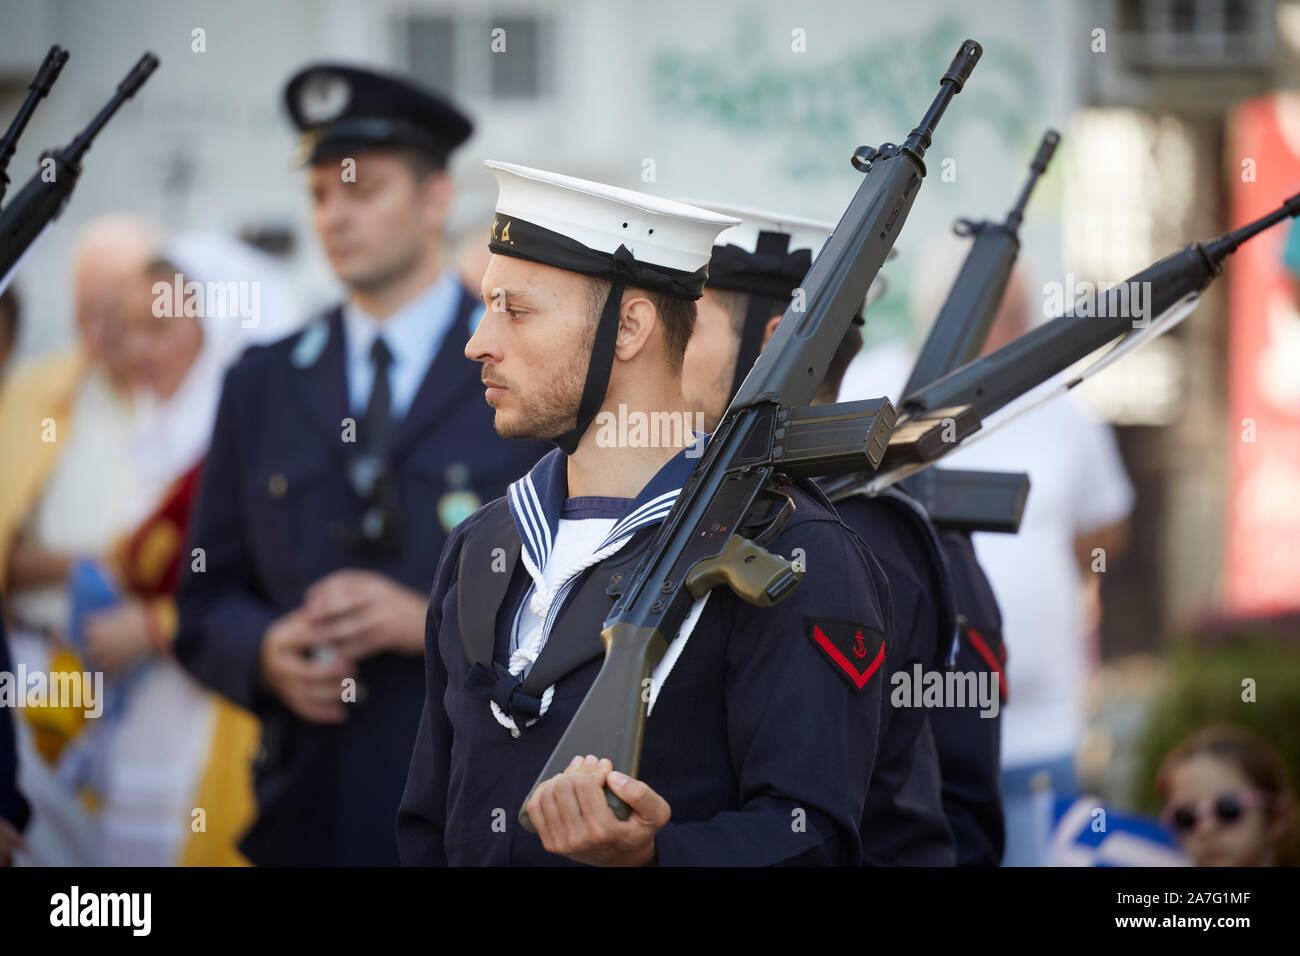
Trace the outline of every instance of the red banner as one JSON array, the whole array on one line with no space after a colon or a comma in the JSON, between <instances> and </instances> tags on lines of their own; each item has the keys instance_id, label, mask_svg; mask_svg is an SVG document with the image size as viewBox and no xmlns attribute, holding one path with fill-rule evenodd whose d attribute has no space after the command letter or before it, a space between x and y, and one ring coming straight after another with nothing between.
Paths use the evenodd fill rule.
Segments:
<instances>
[{"instance_id":1,"label":"red banner","mask_svg":"<svg viewBox=\"0 0 1300 956\"><path fill-rule=\"evenodd\" d=\"M1224 593L1228 611L1247 615L1300 608L1300 291L1292 269L1300 269L1300 233L1291 238L1293 223L1286 221L1246 243L1227 264L1230 304L1228 383L1230 478L1227 515ZM1226 161L1231 179L1231 226L1235 228L1270 211L1300 189L1300 97L1272 95L1242 104L1232 117Z\"/></svg>"}]
</instances>

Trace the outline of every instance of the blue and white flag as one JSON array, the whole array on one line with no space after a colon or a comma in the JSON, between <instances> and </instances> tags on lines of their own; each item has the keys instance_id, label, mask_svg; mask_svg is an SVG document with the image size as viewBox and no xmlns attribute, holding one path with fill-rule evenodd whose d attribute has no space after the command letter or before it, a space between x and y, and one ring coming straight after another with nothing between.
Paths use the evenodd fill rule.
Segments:
<instances>
[{"instance_id":1,"label":"blue and white flag","mask_svg":"<svg viewBox=\"0 0 1300 956\"><path fill-rule=\"evenodd\" d=\"M1048 864L1054 866L1124 867L1188 866L1192 863L1181 851L1171 836L1156 820L1106 806L1096 797L1083 795L1056 799L1053 809L1053 827L1048 854Z\"/></svg>"}]
</instances>

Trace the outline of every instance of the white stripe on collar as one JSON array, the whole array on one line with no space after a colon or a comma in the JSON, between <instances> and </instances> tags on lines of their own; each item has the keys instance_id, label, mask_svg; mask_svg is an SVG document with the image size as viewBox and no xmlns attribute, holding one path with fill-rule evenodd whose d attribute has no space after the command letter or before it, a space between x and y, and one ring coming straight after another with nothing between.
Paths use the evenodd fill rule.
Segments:
<instances>
[{"instance_id":1,"label":"white stripe on collar","mask_svg":"<svg viewBox=\"0 0 1300 956\"><path fill-rule=\"evenodd\" d=\"M519 517L516 523L522 532L521 539L525 559L527 563L538 568L544 567L546 558L549 554L549 550L543 546L543 539L537 529L537 520L534 516L525 489L525 482L531 483L526 475L525 478L510 485L508 490L509 502Z\"/></svg>"},{"instance_id":2,"label":"white stripe on collar","mask_svg":"<svg viewBox=\"0 0 1300 956\"><path fill-rule=\"evenodd\" d=\"M545 555L549 557L553 544L549 523L542 506L534 484L530 475L524 475L525 492L534 510L535 519L540 530L544 541L543 547Z\"/></svg>"},{"instance_id":3,"label":"white stripe on collar","mask_svg":"<svg viewBox=\"0 0 1300 956\"><path fill-rule=\"evenodd\" d=\"M601 546L602 548L645 524L660 520L668 514L681 491L680 487L665 493L635 509L619 521L612 529Z\"/></svg>"}]
</instances>

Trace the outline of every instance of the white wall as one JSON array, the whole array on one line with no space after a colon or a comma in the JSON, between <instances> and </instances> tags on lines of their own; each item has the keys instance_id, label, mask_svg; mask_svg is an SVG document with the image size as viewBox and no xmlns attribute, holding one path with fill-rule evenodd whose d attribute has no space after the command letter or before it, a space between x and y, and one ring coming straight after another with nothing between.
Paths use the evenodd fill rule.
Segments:
<instances>
[{"instance_id":1,"label":"white wall","mask_svg":"<svg viewBox=\"0 0 1300 956\"><path fill-rule=\"evenodd\" d=\"M900 3L877 0L822 0L808 3L583 0L499 3L493 11L536 11L554 18L553 96L540 102L506 103L468 97L479 128L454 166L463 189L455 227L464 227L489 211L495 195L482 158L508 159L658 193L762 206L823 218L837 219L859 179L847 160L856 145L905 138L937 89L937 80L964 35L980 40L986 52L966 90L951 105L929 154L930 174L898 247L903 256L889 267L892 291L873 313L872 339L900 333L910 283L923 276L922 253L956 216L1001 217L1010 205L1040 133L1049 123L1064 130L1077 103L1073 69L1087 49L1087 29L1073 23L1066 0L1013 0L976 7L954 0ZM78 225L103 212L127 209L157 218L170 228L232 228L259 223L291 223L301 234L295 270L306 300L320 306L335 293L310 234L302 178L291 160L296 139L279 104L283 81L305 62L327 57L405 67L404 17L414 12L451 11L486 23L481 4L423 0L352 3L341 0L227 0L223 2L54 0L40 5L0 0L1 120L7 121L50 43L59 42L73 55L26 133L10 168L12 196L34 169L40 148L66 142L100 106L145 48L157 53L163 63L135 100L123 108L92 149L71 206L28 259L17 280L29 308L20 350L27 356L70 340L67 255ZM1058 172L1041 186L1022 235L1038 275L1059 270ZM205 29L207 52L191 52L191 30ZM942 162L956 158L956 181L941 181ZM805 30L806 52L791 51L794 29ZM654 160L655 182L642 181L645 160Z\"/></svg>"}]
</instances>

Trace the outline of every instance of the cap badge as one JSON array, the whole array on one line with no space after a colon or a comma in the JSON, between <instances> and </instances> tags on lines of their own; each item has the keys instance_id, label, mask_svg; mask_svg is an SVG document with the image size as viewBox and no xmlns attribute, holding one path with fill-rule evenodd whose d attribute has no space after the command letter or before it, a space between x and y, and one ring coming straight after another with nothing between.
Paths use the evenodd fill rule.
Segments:
<instances>
[{"instance_id":1,"label":"cap badge","mask_svg":"<svg viewBox=\"0 0 1300 956\"><path fill-rule=\"evenodd\" d=\"M351 88L346 78L338 73L323 71L311 75L304 79L299 92L298 103L299 112L304 120L311 124L321 124L335 120L345 111L351 99Z\"/></svg>"},{"instance_id":2,"label":"cap badge","mask_svg":"<svg viewBox=\"0 0 1300 956\"><path fill-rule=\"evenodd\" d=\"M498 216L493 219L491 232L493 240L513 244L509 234L512 220L507 220L504 227L498 232L498 228L500 225L500 217Z\"/></svg>"}]
</instances>

